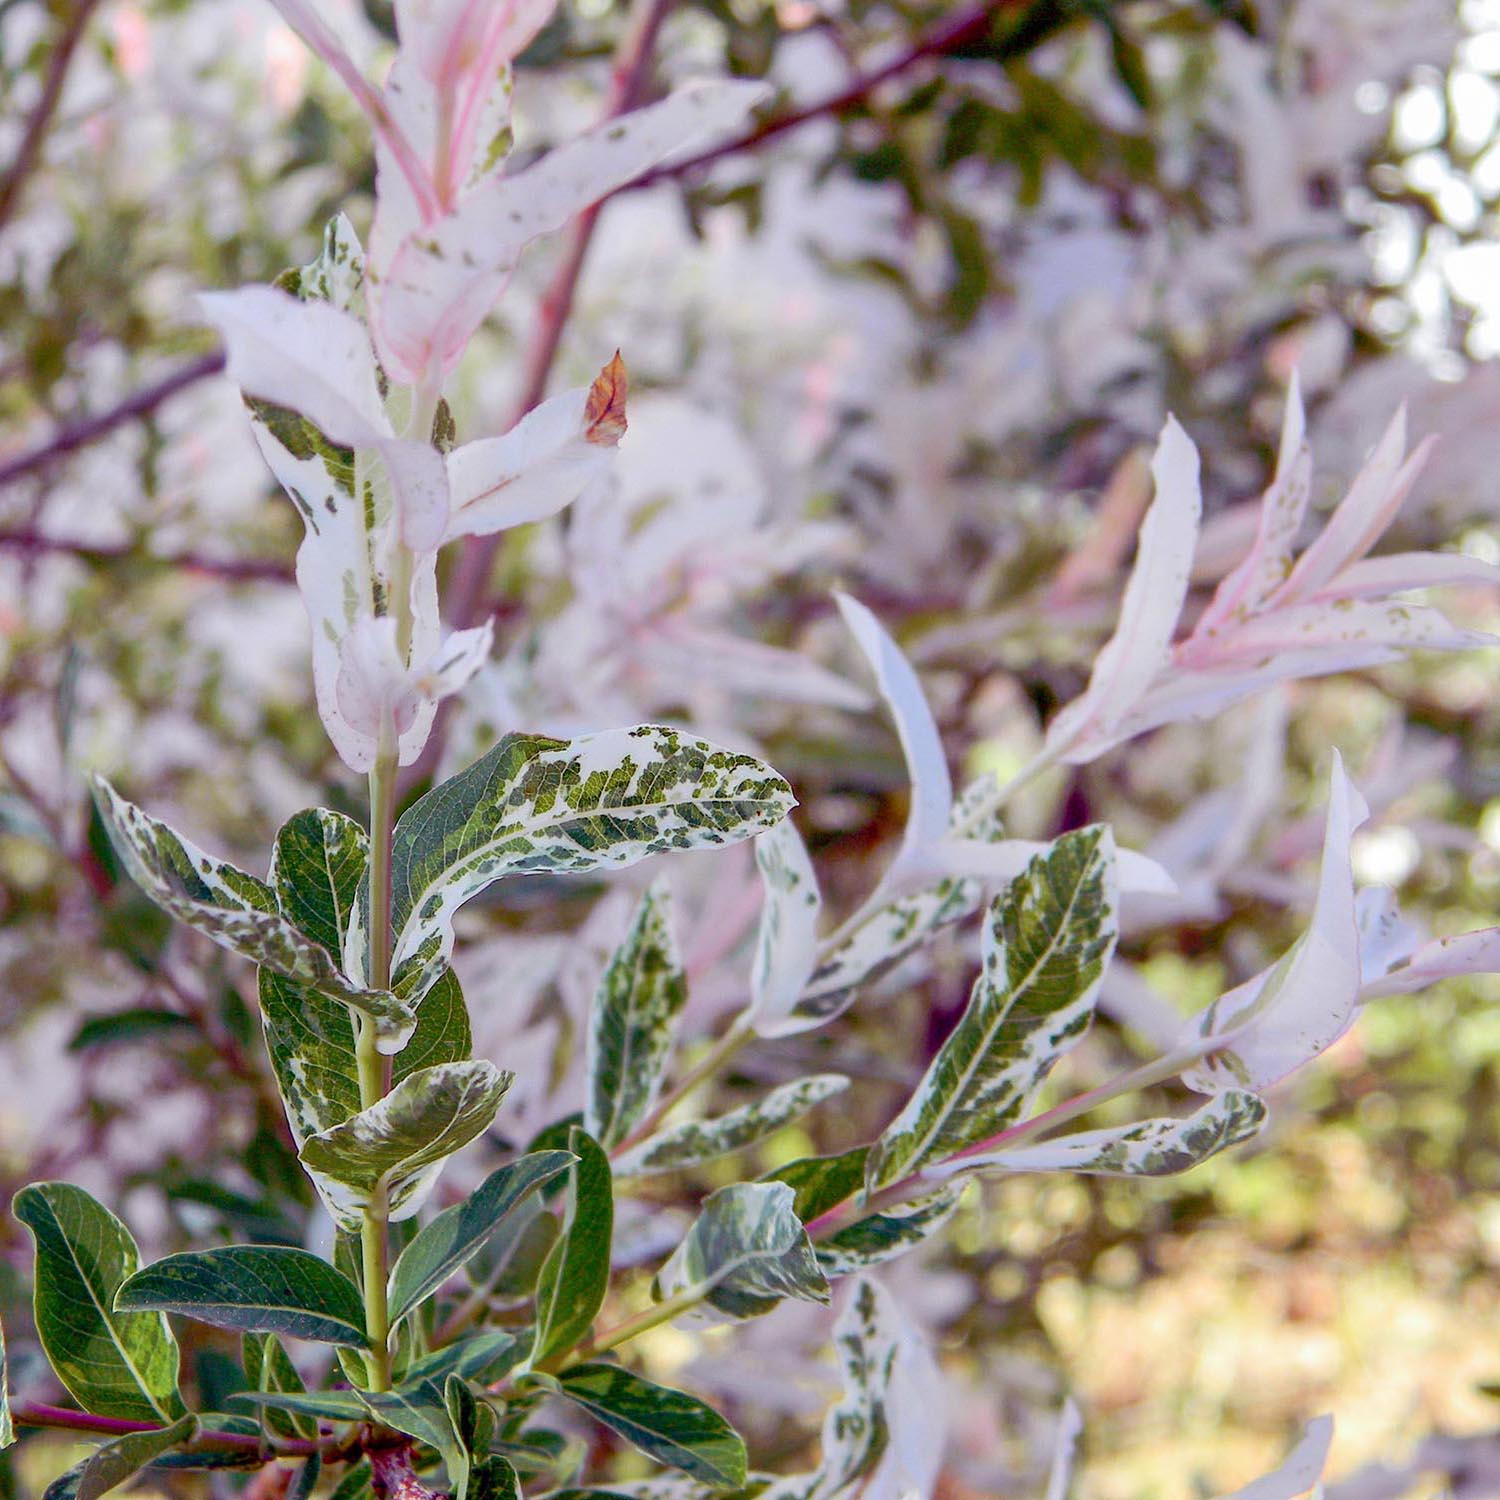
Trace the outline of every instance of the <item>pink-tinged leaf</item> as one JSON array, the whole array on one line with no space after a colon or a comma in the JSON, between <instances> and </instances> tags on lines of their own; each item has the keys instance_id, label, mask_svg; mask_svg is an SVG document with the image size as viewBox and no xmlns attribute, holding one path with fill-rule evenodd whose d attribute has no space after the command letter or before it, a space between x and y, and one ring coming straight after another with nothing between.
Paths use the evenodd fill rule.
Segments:
<instances>
[{"instance_id":1,"label":"pink-tinged leaf","mask_svg":"<svg viewBox=\"0 0 1500 1500\"><path fill-rule=\"evenodd\" d=\"M489 311L527 242L561 228L574 216L680 150L699 145L735 126L765 95L763 85L718 81L687 86L662 102L621 117L554 149L537 163L514 176L485 182L440 218L395 238L378 220L371 248L372 278L378 285L372 300L372 329L382 361L394 377L414 384L450 374L473 332Z\"/></svg>"},{"instance_id":2,"label":"pink-tinged leaf","mask_svg":"<svg viewBox=\"0 0 1500 1500\"><path fill-rule=\"evenodd\" d=\"M1293 550L1306 511L1311 485L1311 457L1306 438L1306 423L1299 378L1295 369L1289 384L1275 475L1261 502L1257 532L1248 554L1221 582L1211 602L1194 629L1194 636L1213 634L1235 617L1253 611L1287 578L1291 570Z\"/></svg>"},{"instance_id":3,"label":"pink-tinged leaf","mask_svg":"<svg viewBox=\"0 0 1500 1500\"><path fill-rule=\"evenodd\" d=\"M1334 598L1360 599L1378 597L1410 589L1451 586L1500 584L1500 567L1460 553L1409 552L1363 558L1345 567L1310 602Z\"/></svg>"},{"instance_id":4,"label":"pink-tinged leaf","mask_svg":"<svg viewBox=\"0 0 1500 1500\"><path fill-rule=\"evenodd\" d=\"M1085 693L1056 716L1046 735L1047 751L1065 763L1086 763L1126 737L1118 729L1168 661L1172 641L1188 588L1201 511L1198 454L1176 419L1167 419L1151 466L1157 493L1141 529L1136 560L1126 587L1116 631L1099 655Z\"/></svg>"},{"instance_id":5,"label":"pink-tinged leaf","mask_svg":"<svg viewBox=\"0 0 1500 1500\"><path fill-rule=\"evenodd\" d=\"M666 616L633 643L637 664L650 667L664 682L679 682L691 678L703 681L719 692L830 706L856 712L867 711L873 702L870 693L818 664L799 651L781 648L674 616Z\"/></svg>"},{"instance_id":6,"label":"pink-tinged leaf","mask_svg":"<svg viewBox=\"0 0 1500 1500\"><path fill-rule=\"evenodd\" d=\"M772 1037L787 1035L819 1023L793 1017L793 1011L816 967L818 955L817 929L822 903L817 879L805 845L789 817L755 840L755 857L765 891L751 975L750 1023L758 1035Z\"/></svg>"},{"instance_id":7,"label":"pink-tinged leaf","mask_svg":"<svg viewBox=\"0 0 1500 1500\"><path fill-rule=\"evenodd\" d=\"M1360 998L1364 1001L1418 992L1444 979L1461 975L1484 973L1500 973L1500 927L1488 927L1464 934L1433 940L1417 949L1406 963L1371 978L1363 987Z\"/></svg>"},{"instance_id":8,"label":"pink-tinged leaf","mask_svg":"<svg viewBox=\"0 0 1500 1500\"><path fill-rule=\"evenodd\" d=\"M484 535L551 516L568 505L613 466L615 445L624 428L624 372L617 356L591 387L570 390L537 406L503 436L465 444L447 456L452 508L445 541L468 535Z\"/></svg>"},{"instance_id":9,"label":"pink-tinged leaf","mask_svg":"<svg viewBox=\"0 0 1500 1500\"><path fill-rule=\"evenodd\" d=\"M1394 418L1318 537L1303 552L1287 581L1274 597L1278 605L1307 600L1320 593L1339 572L1368 553L1390 525L1410 491L1431 450L1432 440L1426 440L1403 462L1406 440L1406 416L1404 406Z\"/></svg>"},{"instance_id":10,"label":"pink-tinged leaf","mask_svg":"<svg viewBox=\"0 0 1500 1500\"><path fill-rule=\"evenodd\" d=\"M1363 800L1347 779L1339 755L1335 752L1318 888L1306 931L1274 967L1216 1000L1190 1024L1183 1042L1214 1041L1214 1050L1181 1075L1188 1087L1205 1094L1245 1088L1259 1093L1320 1054L1341 1037L1355 1018L1361 983L1359 942L1350 854L1352 833L1369 815Z\"/></svg>"},{"instance_id":11,"label":"pink-tinged leaf","mask_svg":"<svg viewBox=\"0 0 1500 1500\"><path fill-rule=\"evenodd\" d=\"M201 294L199 300L208 318L223 334L227 355L226 373L247 394L291 409L313 422L332 442L356 447L377 445L393 435L379 393L375 360L367 332L352 315L322 301L304 301L270 287L248 287L233 291Z\"/></svg>"},{"instance_id":12,"label":"pink-tinged leaf","mask_svg":"<svg viewBox=\"0 0 1500 1500\"><path fill-rule=\"evenodd\" d=\"M1357 891L1355 905L1362 982L1367 986L1407 960L1426 934L1402 916L1394 890L1385 886L1369 886Z\"/></svg>"},{"instance_id":13,"label":"pink-tinged leaf","mask_svg":"<svg viewBox=\"0 0 1500 1500\"><path fill-rule=\"evenodd\" d=\"M990 842L969 838L947 837L930 849L928 862L944 874L980 879L993 886L1003 885L1018 877L1034 857L1051 848L1048 843L1017 839L1006 839ZM1153 858L1135 851L1117 848L1115 853L1118 888L1121 894L1171 896L1178 892L1177 884L1167 870Z\"/></svg>"},{"instance_id":14,"label":"pink-tinged leaf","mask_svg":"<svg viewBox=\"0 0 1500 1500\"><path fill-rule=\"evenodd\" d=\"M442 455L428 443L388 438L377 446L391 482L401 540L414 552L423 553L436 550L445 538L449 513L449 493L447 472Z\"/></svg>"},{"instance_id":15,"label":"pink-tinged leaf","mask_svg":"<svg viewBox=\"0 0 1500 1500\"><path fill-rule=\"evenodd\" d=\"M866 606L844 593L834 594L845 623L876 676L878 688L897 729L911 784L910 806L901 849L895 864L926 864L928 856L946 836L953 802L952 782L939 734L916 674L893 640Z\"/></svg>"},{"instance_id":16,"label":"pink-tinged leaf","mask_svg":"<svg viewBox=\"0 0 1500 1500\"><path fill-rule=\"evenodd\" d=\"M1220 1500L1298 1500L1322 1495L1322 1481L1333 1436L1333 1418L1324 1415L1309 1423L1297 1445L1282 1467Z\"/></svg>"}]
</instances>

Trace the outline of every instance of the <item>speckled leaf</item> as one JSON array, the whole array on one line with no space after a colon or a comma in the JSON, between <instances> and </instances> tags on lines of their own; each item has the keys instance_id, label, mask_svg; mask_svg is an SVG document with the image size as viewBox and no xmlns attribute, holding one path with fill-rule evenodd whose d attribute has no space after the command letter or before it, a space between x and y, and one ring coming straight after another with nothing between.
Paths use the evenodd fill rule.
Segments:
<instances>
[{"instance_id":1,"label":"speckled leaf","mask_svg":"<svg viewBox=\"0 0 1500 1500\"><path fill-rule=\"evenodd\" d=\"M359 911L359 894L368 867L368 839L364 829L347 816L327 809L315 808L296 813L278 832L269 877L284 915L304 934L339 959L346 975L364 977L366 938Z\"/></svg>"},{"instance_id":2,"label":"speckled leaf","mask_svg":"<svg viewBox=\"0 0 1500 1500\"><path fill-rule=\"evenodd\" d=\"M125 1282L116 1295L116 1307L123 1311L174 1312L211 1325L240 1332L261 1332L356 1347L366 1346L363 1300L353 1283L324 1260L303 1250L278 1246L229 1246L171 1255L148 1266Z\"/></svg>"},{"instance_id":3,"label":"speckled leaf","mask_svg":"<svg viewBox=\"0 0 1500 1500\"><path fill-rule=\"evenodd\" d=\"M13 1199L13 1213L32 1232L36 1245L33 1313L42 1347L63 1385L86 1410L100 1415L150 1422L174 1422L185 1410L178 1389L178 1347L161 1314L116 1312L116 1291L139 1267L139 1251L129 1232L118 1219L83 1190L67 1183L43 1182L23 1188Z\"/></svg>"},{"instance_id":4,"label":"speckled leaf","mask_svg":"<svg viewBox=\"0 0 1500 1500\"><path fill-rule=\"evenodd\" d=\"M586 1336L604 1300L608 1288L613 1227L613 1185L609 1159L597 1142L579 1127L569 1132L569 1148L579 1159L570 1171L568 1204L564 1228L542 1266L536 1290L536 1328L530 1361L533 1365L572 1348Z\"/></svg>"},{"instance_id":5,"label":"speckled leaf","mask_svg":"<svg viewBox=\"0 0 1500 1500\"><path fill-rule=\"evenodd\" d=\"M806 846L790 817L755 840L754 851L764 893L751 976L750 1025L761 1036L777 1036L812 1027L818 1019L793 1014L817 966L817 928L823 900Z\"/></svg>"},{"instance_id":6,"label":"speckled leaf","mask_svg":"<svg viewBox=\"0 0 1500 1500\"><path fill-rule=\"evenodd\" d=\"M0 1450L11 1446L15 1440L15 1433L10 1404L8 1369L8 1356L3 1326L0 1326Z\"/></svg>"},{"instance_id":7,"label":"speckled leaf","mask_svg":"<svg viewBox=\"0 0 1500 1500\"><path fill-rule=\"evenodd\" d=\"M452 950L452 916L464 902L504 875L577 872L627 866L655 853L734 843L773 826L795 803L787 783L762 762L664 727L642 726L563 741L530 735L509 735L473 766L424 795L404 813L395 830L393 881L397 965L431 972ZM421 995L421 979L407 993Z\"/></svg>"},{"instance_id":8,"label":"speckled leaf","mask_svg":"<svg viewBox=\"0 0 1500 1500\"><path fill-rule=\"evenodd\" d=\"M787 1298L827 1304L830 1292L803 1225L793 1211L794 1191L784 1183L732 1184L709 1195L680 1246L656 1276L655 1291L660 1300L690 1291L702 1291L709 1306L724 1316L739 1319L762 1315Z\"/></svg>"},{"instance_id":9,"label":"speckled leaf","mask_svg":"<svg viewBox=\"0 0 1500 1500\"><path fill-rule=\"evenodd\" d=\"M492 1172L468 1198L437 1215L402 1251L390 1276L390 1318L398 1319L430 1295L473 1256L531 1194L567 1170L577 1158L567 1151L535 1152Z\"/></svg>"},{"instance_id":10,"label":"speckled leaf","mask_svg":"<svg viewBox=\"0 0 1500 1500\"><path fill-rule=\"evenodd\" d=\"M94 778L95 799L115 849L137 884L162 908L230 950L252 959L262 966L370 1014L376 1020L382 1052L395 1052L409 1039L416 1020L411 1006L387 992L370 990L344 976L331 952L308 938L280 909L275 890L264 881L210 856L117 794L104 778Z\"/></svg>"},{"instance_id":11,"label":"speckled leaf","mask_svg":"<svg viewBox=\"0 0 1500 1500\"><path fill-rule=\"evenodd\" d=\"M1254 1136L1263 1126L1267 1112L1264 1102L1253 1093L1231 1090L1217 1096L1186 1118L1155 1118L1130 1125L1072 1134L1041 1144L961 1158L931 1169L931 1175L950 1175L961 1172L1036 1172L1061 1171L1120 1176L1165 1176L1187 1171L1220 1152Z\"/></svg>"},{"instance_id":12,"label":"speckled leaf","mask_svg":"<svg viewBox=\"0 0 1500 1500\"><path fill-rule=\"evenodd\" d=\"M841 1075L815 1075L777 1087L760 1100L712 1120L686 1122L667 1128L620 1155L614 1165L618 1176L648 1175L694 1166L759 1141L846 1088L849 1080Z\"/></svg>"},{"instance_id":13,"label":"speckled leaf","mask_svg":"<svg viewBox=\"0 0 1500 1500\"><path fill-rule=\"evenodd\" d=\"M764 1174L762 1180L783 1182L794 1188L794 1213L805 1225L852 1197L862 1186L869 1147L859 1146L845 1153L824 1157L798 1158Z\"/></svg>"},{"instance_id":14,"label":"speckled leaf","mask_svg":"<svg viewBox=\"0 0 1500 1500\"><path fill-rule=\"evenodd\" d=\"M867 1188L873 1192L999 1132L1020 1118L1055 1061L1087 1030L1103 973L1116 939L1116 901L1112 835L1098 824L1063 836L1029 866L991 906L984 934L983 967L961 1020L936 1056L911 1100L874 1146L867 1167Z\"/></svg>"},{"instance_id":15,"label":"speckled leaf","mask_svg":"<svg viewBox=\"0 0 1500 1500\"><path fill-rule=\"evenodd\" d=\"M745 1444L725 1419L706 1404L683 1392L655 1384L618 1366L596 1361L572 1366L557 1377L558 1391L649 1457L716 1487L732 1489L745 1484L747 1463Z\"/></svg>"},{"instance_id":16,"label":"speckled leaf","mask_svg":"<svg viewBox=\"0 0 1500 1500\"><path fill-rule=\"evenodd\" d=\"M51 1483L43 1493L43 1500L97 1500L126 1483L154 1460L194 1438L199 1428L198 1418L189 1414L166 1427L148 1431L129 1433L102 1445L88 1458Z\"/></svg>"},{"instance_id":17,"label":"speckled leaf","mask_svg":"<svg viewBox=\"0 0 1500 1500\"><path fill-rule=\"evenodd\" d=\"M413 1216L430 1192L446 1158L482 1134L493 1121L513 1077L481 1059L423 1068L407 1076L376 1104L305 1140L299 1154L304 1166L317 1175L345 1229L358 1228L363 1210L376 1192L383 1192L393 1221Z\"/></svg>"},{"instance_id":18,"label":"speckled leaf","mask_svg":"<svg viewBox=\"0 0 1500 1500\"><path fill-rule=\"evenodd\" d=\"M607 1151L622 1142L656 1102L671 1049L674 1023L687 1001L687 982L671 927L670 893L659 880L646 891L627 935L608 963L593 1000L587 1044L588 1091L584 1122L587 1129Z\"/></svg>"},{"instance_id":19,"label":"speckled leaf","mask_svg":"<svg viewBox=\"0 0 1500 1500\"><path fill-rule=\"evenodd\" d=\"M966 1184L961 1183L944 1187L884 1212L867 1215L820 1242L816 1248L818 1262L825 1275L832 1279L861 1272L904 1254L931 1237L948 1221L958 1204Z\"/></svg>"}]
</instances>

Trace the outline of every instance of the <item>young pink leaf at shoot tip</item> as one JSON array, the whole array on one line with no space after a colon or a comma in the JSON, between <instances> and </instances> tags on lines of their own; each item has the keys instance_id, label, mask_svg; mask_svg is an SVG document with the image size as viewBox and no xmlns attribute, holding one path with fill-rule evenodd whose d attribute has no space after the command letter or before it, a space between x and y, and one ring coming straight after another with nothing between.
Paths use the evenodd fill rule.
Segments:
<instances>
[{"instance_id":1,"label":"young pink leaf at shoot tip","mask_svg":"<svg viewBox=\"0 0 1500 1500\"><path fill-rule=\"evenodd\" d=\"M1350 853L1352 834L1369 816L1364 800L1348 781L1338 752L1334 752L1325 836L1316 897L1306 930L1276 965L1218 999L1189 1024L1182 1041L1188 1046L1208 1039L1214 1049L1181 1076L1189 1088L1210 1094L1233 1088L1261 1092L1323 1052L1343 1035L1355 1018L1361 983L1360 947Z\"/></svg>"}]
</instances>

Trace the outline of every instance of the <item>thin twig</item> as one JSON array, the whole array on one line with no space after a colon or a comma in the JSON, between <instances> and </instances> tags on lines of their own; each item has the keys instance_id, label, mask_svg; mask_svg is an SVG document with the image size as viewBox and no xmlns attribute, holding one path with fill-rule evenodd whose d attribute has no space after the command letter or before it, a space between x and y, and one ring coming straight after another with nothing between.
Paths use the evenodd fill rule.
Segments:
<instances>
[{"instance_id":1,"label":"thin twig","mask_svg":"<svg viewBox=\"0 0 1500 1500\"><path fill-rule=\"evenodd\" d=\"M29 118L20 144L10 169L0 179L0 229L11 219L19 203L23 187L39 163L45 137L60 103L69 69L78 45L100 0L77 0L76 7L64 23L63 31L52 51L41 94Z\"/></svg>"},{"instance_id":2,"label":"thin twig","mask_svg":"<svg viewBox=\"0 0 1500 1500\"><path fill-rule=\"evenodd\" d=\"M13 1420L19 1425L85 1432L111 1437L162 1430L163 1424L108 1417L32 1402L19 1402L12 1407ZM272 1449L260 1435L202 1429L192 1443L193 1448L211 1447L264 1455L306 1456L313 1453L334 1454L341 1452L344 1445L328 1441L297 1439L278 1440Z\"/></svg>"},{"instance_id":3,"label":"thin twig","mask_svg":"<svg viewBox=\"0 0 1500 1500\"><path fill-rule=\"evenodd\" d=\"M29 554L64 553L92 563L104 563L139 558L166 567L175 567L235 581L262 581L291 582L295 576L291 566L276 559L254 559L214 558L191 552L155 557L126 545L102 545L53 536L28 528L0 531L0 549L16 550Z\"/></svg>"},{"instance_id":4,"label":"thin twig","mask_svg":"<svg viewBox=\"0 0 1500 1500\"><path fill-rule=\"evenodd\" d=\"M202 357L160 381L136 392L105 412L63 427L43 444L0 465L0 489L31 474L47 470L62 457L94 442L128 422L146 417L178 392L223 370L225 363L224 351L216 351Z\"/></svg>"}]
</instances>

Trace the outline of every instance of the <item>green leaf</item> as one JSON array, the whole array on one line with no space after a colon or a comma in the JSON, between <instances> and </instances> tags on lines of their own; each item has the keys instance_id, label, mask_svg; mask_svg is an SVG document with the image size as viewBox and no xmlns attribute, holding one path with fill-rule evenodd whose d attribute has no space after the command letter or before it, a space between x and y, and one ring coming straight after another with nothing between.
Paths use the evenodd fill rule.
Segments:
<instances>
[{"instance_id":1,"label":"green leaf","mask_svg":"<svg viewBox=\"0 0 1500 1500\"><path fill-rule=\"evenodd\" d=\"M101 1415L150 1422L173 1422L185 1412L178 1388L179 1350L165 1319L158 1314L129 1314L115 1311L117 1289L139 1268L139 1252L132 1237L121 1221L81 1189L68 1184L49 1182L30 1185L15 1195L12 1211L34 1236L36 1248L34 1299L35 1320L42 1347L63 1385L85 1410Z\"/></svg>"},{"instance_id":2,"label":"green leaf","mask_svg":"<svg viewBox=\"0 0 1500 1500\"><path fill-rule=\"evenodd\" d=\"M270 875L283 914L304 934L331 954L341 958L346 973L363 975L367 940L359 913L359 894L368 869L369 848L366 832L350 818L328 809L316 808L296 813L277 833Z\"/></svg>"},{"instance_id":3,"label":"green leaf","mask_svg":"<svg viewBox=\"0 0 1500 1500\"><path fill-rule=\"evenodd\" d=\"M346 1473L330 1495L329 1500L373 1500L373 1474L369 1460L363 1458Z\"/></svg>"},{"instance_id":4,"label":"green leaf","mask_svg":"<svg viewBox=\"0 0 1500 1500\"><path fill-rule=\"evenodd\" d=\"M1189 1170L1222 1151L1258 1134L1268 1114L1264 1101L1250 1092L1230 1090L1213 1098L1188 1117L1148 1119L1134 1124L1072 1134L1044 1143L959 1159L935 1170L942 1175L975 1172L1009 1173L1059 1171L1122 1176L1167 1176Z\"/></svg>"},{"instance_id":5,"label":"green leaf","mask_svg":"<svg viewBox=\"0 0 1500 1500\"><path fill-rule=\"evenodd\" d=\"M315 1453L307 1458L294 1474L286 1491L286 1500L311 1500L321 1477L322 1471L322 1460L319 1454Z\"/></svg>"},{"instance_id":6,"label":"green leaf","mask_svg":"<svg viewBox=\"0 0 1500 1500\"><path fill-rule=\"evenodd\" d=\"M794 1191L784 1183L733 1184L710 1194L678 1249L658 1274L655 1289L659 1299L698 1293L721 1314L738 1319L760 1316L786 1297L826 1304L830 1299L829 1287L802 1224L793 1211Z\"/></svg>"},{"instance_id":7,"label":"green leaf","mask_svg":"<svg viewBox=\"0 0 1500 1500\"><path fill-rule=\"evenodd\" d=\"M718 1488L735 1489L746 1483L747 1459L744 1442L719 1413L687 1393L655 1384L614 1364L590 1362L574 1365L557 1376L558 1391L650 1457Z\"/></svg>"},{"instance_id":8,"label":"green leaf","mask_svg":"<svg viewBox=\"0 0 1500 1500\"><path fill-rule=\"evenodd\" d=\"M487 1384L496 1381L516 1367L529 1346L529 1342L502 1330L487 1330L438 1349L412 1364L400 1384L444 1383L451 1374L467 1380L476 1380Z\"/></svg>"},{"instance_id":9,"label":"green leaf","mask_svg":"<svg viewBox=\"0 0 1500 1500\"><path fill-rule=\"evenodd\" d=\"M128 1009L89 1017L81 1024L68 1044L69 1052L79 1052L106 1045L132 1042L176 1031L196 1032L197 1028L194 1021L181 1013L158 1007L135 1007Z\"/></svg>"},{"instance_id":10,"label":"green leaf","mask_svg":"<svg viewBox=\"0 0 1500 1500\"><path fill-rule=\"evenodd\" d=\"M367 1416L367 1409L353 1391L335 1391L309 1392L271 1391L239 1392L230 1397L231 1401L300 1416L336 1422L363 1422Z\"/></svg>"},{"instance_id":11,"label":"green leaf","mask_svg":"<svg viewBox=\"0 0 1500 1500\"><path fill-rule=\"evenodd\" d=\"M859 1146L845 1153L826 1157L799 1158L764 1174L761 1181L782 1181L794 1189L793 1212L806 1225L852 1197L862 1186L869 1147Z\"/></svg>"},{"instance_id":12,"label":"green leaf","mask_svg":"<svg viewBox=\"0 0 1500 1500\"><path fill-rule=\"evenodd\" d=\"M172 1449L193 1440L198 1431L199 1421L196 1416L186 1415L167 1427L124 1435L101 1446L88 1458L51 1483L44 1493L43 1500L97 1500L130 1480L151 1462Z\"/></svg>"},{"instance_id":13,"label":"green leaf","mask_svg":"<svg viewBox=\"0 0 1500 1500\"><path fill-rule=\"evenodd\" d=\"M960 1202L966 1183L948 1185L886 1211L867 1215L821 1241L816 1248L817 1260L825 1275L831 1279L862 1272L907 1252L931 1237L946 1223Z\"/></svg>"},{"instance_id":14,"label":"green leaf","mask_svg":"<svg viewBox=\"0 0 1500 1500\"><path fill-rule=\"evenodd\" d=\"M461 1377L448 1377L443 1389L444 1399L451 1425L463 1454L461 1473L455 1473L450 1465L449 1479L454 1488L454 1500L496 1500L520 1493L515 1471L507 1460L489 1455L497 1424L495 1410L486 1402L480 1401Z\"/></svg>"},{"instance_id":15,"label":"green leaf","mask_svg":"<svg viewBox=\"0 0 1500 1500\"><path fill-rule=\"evenodd\" d=\"M407 1076L380 1101L339 1124L304 1140L299 1157L317 1179L343 1228L358 1229L364 1210L378 1193L384 1196L394 1220L412 1216L430 1192L446 1158L482 1134L491 1125L514 1075L502 1072L486 1061L474 1060L425 1068Z\"/></svg>"},{"instance_id":16,"label":"green leaf","mask_svg":"<svg viewBox=\"0 0 1500 1500\"><path fill-rule=\"evenodd\" d=\"M419 1304L476 1254L529 1195L567 1170L577 1158L567 1151L537 1152L496 1170L462 1203L443 1211L422 1229L397 1259L390 1282L390 1316L394 1322Z\"/></svg>"},{"instance_id":17,"label":"green leaf","mask_svg":"<svg viewBox=\"0 0 1500 1500\"><path fill-rule=\"evenodd\" d=\"M0 1326L0 1451L10 1446L15 1442L15 1433L10 1404L8 1372L8 1357L3 1326Z\"/></svg>"},{"instance_id":18,"label":"green leaf","mask_svg":"<svg viewBox=\"0 0 1500 1500\"><path fill-rule=\"evenodd\" d=\"M461 905L495 881L508 875L580 872L627 866L664 850L712 847L748 838L781 820L795 803L787 783L762 762L667 728L642 726L563 741L532 735L511 734L471 767L424 795L403 814L396 827L392 859L397 972L411 965L424 974L447 957L452 945L452 917Z\"/></svg>"},{"instance_id":19,"label":"green leaf","mask_svg":"<svg viewBox=\"0 0 1500 1500\"><path fill-rule=\"evenodd\" d=\"M1037 857L991 906L984 934L983 967L962 1018L929 1067L913 1097L872 1149L867 1167L867 1190L876 1191L1005 1129L1023 1116L1040 1084L1062 1053L1082 1036L1090 1023L1097 992L1117 935L1113 840L1107 828L1094 826L1064 835Z\"/></svg>"},{"instance_id":20,"label":"green leaf","mask_svg":"<svg viewBox=\"0 0 1500 1500\"><path fill-rule=\"evenodd\" d=\"M286 1247L233 1246L170 1255L132 1276L118 1291L114 1304L123 1311L175 1312L215 1326L242 1332L260 1332L357 1347L366 1347L363 1303L358 1290L350 1280L325 1261L305 1251Z\"/></svg>"},{"instance_id":21,"label":"green leaf","mask_svg":"<svg viewBox=\"0 0 1500 1500\"><path fill-rule=\"evenodd\" d=\"M587 1335L608 1289L613 1225L612 1173L607 1155L587 1132L576 1126L569 1134L569 1147L578 1159L569 1174L569 1199L564 1228L542 1267L536 1294L536 1327L530 1362L534 1365L571 1349Z\"/></svg>"},{"instance_id":22,"label":"green leaf","mask_svg":"<svg viewBox=\"0 0 1500 1500\"><path fill-rule=\"evenodd\" d=\"M690 1167L742 1148L768 1136L847 1087L849 1080L841 1075L824 1074L810 1076L776 1088L760 1100L715 1119L683 1123L661 1131L622 1154L614 1165L619 1176L648 1175Z\"/></svg>"},{"instance_id":23,"label":"green leaf","mask_svg":"<svg viewBox=\"0 0 1500 1500\"><path fill-rule=\"evenodd\" d=\"M687 983L671 928L669 890L658 880L645 892L627 937L609 961L593 1000L587 1046L588 1098L584 1126L607 1151L624 1140L656 1102L672 1045L674 1023L687 1001Z\"/></svg>"},{"instance_id":24,"label":"green leaf","mask_svg":"<svg viewBox=\"0 0 1500 1500\"><path fill-rule=\"evenodd\" d=\"M382 1052L395 1053L408 1041L416 1019L412 1007L389 992L369 990L342 973L333 955L298 929L280 909L276 891L265 882L207 854L117 794L104 778L94 777L95 801L117 853L137 884L164 910L200 931L220 945L282 975L370 1014L376 1022Z\"/></svg>"},{"instance_id":25,"label":"green leaf","mask_svg":"<svg viewBox=\"0 0 1500 1500\"><path fill-rule=\"evenodd\" d=\"M981 905L985 889L978 880L956 877L943 880L932 887L900 897L877 909L830 952L813 974L782 1030L807 1029L827 1023L848 1009L862 986L872 983L929 940L938 931L967 917Z\"/></svg>"},{"instance_id":26,"label":"green leaf","mask_svg":"<svg viewBox=\"0 0 1500 1500\"><path fill-rule=\"evenodd\" d=\"M242 1343L242 1360L246 1376L256 1391L269 1394L304 1394L305 1385L279 1340L272 1334L245 1333ZM297 1414L288 1414L268 1405L265 1409L265 1423L269 1432L279 1437L309 1439L316 1436L316 1424Z\"/></svg>"},{"instance_id":27,"label":"green leaf","mask_svg":"<svg viewBox=\"0 0 1500 1500\"><path fill-rule=\"evenodd\" d=\"M466 1486L469 1465L468 1456L454 1428L442 1389L429 1381L418 1385L406 1385L397 1390L380 1393L357 1392L358 1399L378 1421L427 1445L441 1456L453 1485L461 1491Z\"/></svg>"}]
</instances>

